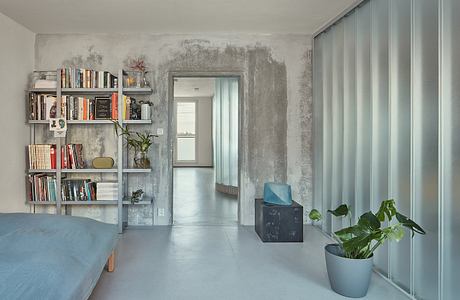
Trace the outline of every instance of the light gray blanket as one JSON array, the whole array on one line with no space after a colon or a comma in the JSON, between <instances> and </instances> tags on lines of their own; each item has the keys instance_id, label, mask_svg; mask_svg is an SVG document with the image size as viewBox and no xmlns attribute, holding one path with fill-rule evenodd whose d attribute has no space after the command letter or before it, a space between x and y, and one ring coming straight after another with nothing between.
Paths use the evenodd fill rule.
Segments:
<instances>
[{"instance_id":1,"label":"light gray blanket","mask_svg":"<svg viewBox=\"0 0 460 300\"><path fill-rule=\"evenodd\" d=\"M118 237L116 226L85 218L42 214L28 214L13 213L9 214L0 214L0 299L19 299L23 300L34 299L60 300L71 299L87 299L90 295L100 276L109 255L115 247Z\"/></svg>"}]
</instances>

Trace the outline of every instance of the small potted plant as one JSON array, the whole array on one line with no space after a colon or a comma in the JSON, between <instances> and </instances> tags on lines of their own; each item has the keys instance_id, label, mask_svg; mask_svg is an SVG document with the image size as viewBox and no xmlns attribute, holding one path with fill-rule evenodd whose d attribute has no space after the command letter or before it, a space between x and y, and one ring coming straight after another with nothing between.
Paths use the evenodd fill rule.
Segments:
<instances>
[{"instance_id":1,"label":"small potted plant","mask_svg":"<svg viewBox=\"0 0 460 300\"><path fill-rule=\"evenodd\" d=\"M130 200L132 204L134 204L140 202L142 200L144 193L145 192L141 189L139 189L137 190L132 192L132 195L130 196Z\"/></svg>"},{"instance_id":2,"label":"small potted plant","mask_svg":"<svg viewBox=\"0 0 460 300\"><path fill-rule=\"evenodd\" d=\"M422 234L426 233L420 226L410 219L397 211L394 200L387 200L382 202L380 208L375 214L370 211L365 213L360 216L357 224L352 225L351 211L348 205L342 204L334 210L327 211L336 217L349 217L350 226L334 232L333 237L339 242L335 244L329 244L325 246L326 265L329 279L332 289L339 294L349 297L357 298L364 297L367 293L371 278L373 263L373 254L376 249L388 240L392 240L398 242L403 238L405 232L404 228L410 230L413 238L415 233ZM309 218L313 221L318 221L322 219L321 213L314 208L309 214Z\"/></svg>"},{"instance_id":3,"label":"small potted plant","mask_svg":"<svg viewBox=\"0 0 460 300\"><path fill-rule=\"evenodd\" d=\"M118 121L113 121L117 135L122 136L125 138L128 148L132 148L134 151L134 164L135 168L147 169L150 168L150 161L147 154L150 147L153 143L154 137L158 137L157 135L146 133L134 132L129 130L128 126L124 127L119 124Z\"/></svg>"}]
</instances>

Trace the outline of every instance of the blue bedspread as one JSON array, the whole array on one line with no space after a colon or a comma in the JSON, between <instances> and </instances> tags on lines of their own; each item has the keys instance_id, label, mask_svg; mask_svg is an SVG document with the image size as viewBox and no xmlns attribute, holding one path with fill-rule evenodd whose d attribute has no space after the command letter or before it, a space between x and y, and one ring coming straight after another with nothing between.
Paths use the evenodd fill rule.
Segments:
<instances>
[{"instance_id":1,"label":"blue bedspread","mask_svg":"<svg viewBox=\"0 0 460 300\"><path fill-rule=\"evenodd\" d=\"M23 300L34 299L64 300L69 299L88 299L103 269L108 257L116 244L118 236L116 226L85 218L42 214L0 214L0 299L19 299Z\"/></svg>"}]
</instances>

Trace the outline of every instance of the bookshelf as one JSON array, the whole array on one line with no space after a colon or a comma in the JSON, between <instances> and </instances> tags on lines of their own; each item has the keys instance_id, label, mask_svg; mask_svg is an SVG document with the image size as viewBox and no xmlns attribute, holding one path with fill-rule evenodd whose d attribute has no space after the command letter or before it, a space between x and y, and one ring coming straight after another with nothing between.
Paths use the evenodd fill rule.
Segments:
<instances>
[{"instance_id":1,"label":"bookshelf","mask_svg":"<svg viewBox=\"0 0 460 300\"><path fill-rule=\"evenodd\" d=\"M92 168L78 169L61 169L61 146L66 144L65 138L54 138L53 144L56 144L56 169L27 169L26 174L35 174L42 173L52 175L56 177L56 201L27 201L27 203L33 206L38 205L51 206L55 206L56 210L56 214L61 214L63 208L67 211L66 207L78 205L83 206L105 205L116 206L118 213L118 228L120 233L123 233L124 224L124 220L127 219L127 212L126 207L130 205L151 205L154 201L153 197L144 196L141 201L132 204L127 195L127 190L128 174L146 174L151 172L151 169L142 169L128 168L123 165L123 157L127 155L127 149L123 144L123 137L119 136L116 139L116 157L114 157L116 167L109 169L96 169ZM118 199L108 200L76 201L63 201L61 193L61 183L64 175L69 174L92 174L111 174L116 175L118 186ZM132 88L124 87L123 70L119 70L117 74L118 82L118 88L61 88L61 69L57 69L57 88L31 88L25 92L29 93L56 95L56 108L61 108L61 96L65 95L74 96L109 96L113 93L118 93L118 115L116 120L123 126L147 125L152 124L152 120L123 120L123 99L123 95L138 95L149 96L154 92L150 87L138 88ZM67 120L68 130L72 130L73 125L84 126L102 126L113 125L112 120ZM48 126L49 120L27 120L27 124L31 127L30 134L30 144L36 144L35 131L35 126ZM61 109L56 109L56 117L61 117Z\"/></svg>"}]
</instances>

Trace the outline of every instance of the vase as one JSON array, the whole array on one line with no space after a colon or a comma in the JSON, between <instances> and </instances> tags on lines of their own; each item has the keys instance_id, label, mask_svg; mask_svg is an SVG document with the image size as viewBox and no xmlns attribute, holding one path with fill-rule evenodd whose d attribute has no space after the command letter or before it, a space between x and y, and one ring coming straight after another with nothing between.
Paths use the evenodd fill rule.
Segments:
<instances>
[{"instance_id":1,"label":"vase","mask_svg":"<svg viewBox=\"0 0 460 300\"><path fill-rule=\"evenodd\" d=\"M143 151L138 151L135 153L134 160L134 164L135 168L144 169L149 169L150 167L150 161L147 155L147 152Z\"/></svg>"},{"instance_id":2,"label":"vase","mask_svg":"<svg viewBox=\"0 0 460 300\"><path fill-rule=\"evenodd\" d=\"M342 250L338 244L329 244L325 246L325 253L327 272L331 287L335 292L344 296L354 298L360 298L366 296L369 286L372 274L373 260L373 256L365 259L352 259L344 257Z\"/></svg>"}]
</instances>

